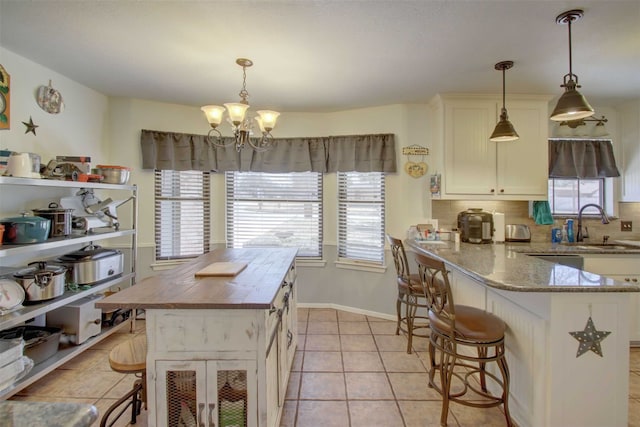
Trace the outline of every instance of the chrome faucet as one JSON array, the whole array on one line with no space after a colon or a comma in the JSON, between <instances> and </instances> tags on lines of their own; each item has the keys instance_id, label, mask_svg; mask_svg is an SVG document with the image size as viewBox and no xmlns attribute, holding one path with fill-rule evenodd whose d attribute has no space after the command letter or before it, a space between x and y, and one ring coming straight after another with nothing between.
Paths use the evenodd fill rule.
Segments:
<instances>
[{"instance_id":1,"label":"chrome faucet","mask_svg":"<svg viewBox=\"0 0 640 427\"><path fill-rule=\"evenodd\" d=\"M584 209L590 207L594 207L598 209L602 219L602 224L607 224L610 222L608 217L602 207L596 204L586 204L580 208L578 215L577 231L576 240L578 242L583 242L582 223L582 214Z\"/></svg>"}]
</instances>

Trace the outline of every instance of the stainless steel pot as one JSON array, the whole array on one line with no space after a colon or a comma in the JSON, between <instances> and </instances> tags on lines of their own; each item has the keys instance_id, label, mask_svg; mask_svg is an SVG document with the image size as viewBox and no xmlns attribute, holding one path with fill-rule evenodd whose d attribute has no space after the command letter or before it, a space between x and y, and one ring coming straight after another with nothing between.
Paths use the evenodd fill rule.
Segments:
<instances>
[{"instance_id":1,"label":"stainless steel pot","mask_svg":"<svg viewBox=\"0 0 640 427\"><path fill-rule=\"evenodd\" d=\"M48 209L33 209L34 214L50 220L51 222L49 237L57 237L70 235L72 230L72 214L75 209L69 209L61 208L57 203L53 202L49 204Z\"/></svg>"},{"instance_id":2,"label":"stainless steel pot","mask_svg":"<svg viewBox=\"0 0 640 427\"><path fill-rule=\"evenodd\" d=\"M65 275L67 268L63 266L49 264L45 261L38 261L28 264L28 267L20 270L13 275L20 285L24 288L28 302L32 302L43 301L55 298L64 294L65 288Z\"/></svg>"},{"instance_id":3,"label":"stainless steel pot","mask_svg":"<svg viewBox=\"0 0 640 427\"><path fill-rule=\"evenodd\" d=\"M96 245L88 245L77 251L66 254L56 260L69 268L69 280L80 285L91 285L117 276L122 274L124 264L123 255L121 251L113 249L109 249Z\"/></svg>"},{"instance_id":4,"label":"stainless steel pot","mask_svg":"<svg viewBox=\"0 0 640 427\"><path fill-rule=\"evenodd\" d=\"M3 243L25 244L32 243L38 243L46 241L49 235L51 220L37 216L27 216L26 212L20 217L5 218L0 221L5 227L3 239Z\"/></svg>"}]
</instances>

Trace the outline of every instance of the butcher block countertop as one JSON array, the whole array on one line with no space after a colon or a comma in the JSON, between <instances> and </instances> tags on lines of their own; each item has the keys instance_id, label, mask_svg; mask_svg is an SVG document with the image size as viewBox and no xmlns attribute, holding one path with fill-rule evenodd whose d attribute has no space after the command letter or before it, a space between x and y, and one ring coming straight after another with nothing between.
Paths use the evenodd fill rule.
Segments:
<instances>
[{"instance_id":1,"label":"butcher block countertop","mask_svg":"<svg viewBox=\"0 0 640 427\"><path fill-rule=\"evenodd\" d=\"M125 289L97 302L96 307L107 309L125 308L140 309L269 309L296 256L297 248L251 248L249 249L217 249L201 256L188 263L151 277L146 278L134 286ZM234 276L196 277L196 273L215 263L246 263L247 266Z\"/></svg>"}]
</instances>

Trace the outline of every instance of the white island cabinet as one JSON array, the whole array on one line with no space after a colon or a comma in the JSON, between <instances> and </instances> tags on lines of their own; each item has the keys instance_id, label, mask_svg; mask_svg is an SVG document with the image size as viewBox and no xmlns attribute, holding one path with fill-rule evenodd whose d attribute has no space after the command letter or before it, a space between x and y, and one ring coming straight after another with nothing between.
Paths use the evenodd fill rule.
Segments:
<instances>
[{"instance_id":1,"label":"white island cabinet","mask_svg":"<svg viewBox=\"0 0 640 427\"><path fill-rule=\"evenodd\" d=\"M436 154L436 170L443 170L441 199L501 200L539 200L547 198L548 163L548 123L547 106L549 98L545 96L510 96L507 103L509 117L520 137L517 141L507 142L492 142L489 138L499 118L502 103L500 96L486 95L443 94L435 97L432 102L435 133L434 150Z\"/></svg>"},{"instance_id":2,"label":"white island cabinet","mask_svg":"<svg viewBox=\"0 0 640 427\"><path fill-rule=\"evenodd\" d=\"M97 303L103 307L120 306L146 309L148 411L148 425L157 427L189 425L224 427L239 426L256 427L260 426L277 427L280 422L287 385L297 343L296 286L295 249L220 249L204 255L185 265L145 280L136 287L122 291ZM246 268L233 277L195 277L195 273L207 266L216 262L247 263Z\"/></svg>"}]
</instances>

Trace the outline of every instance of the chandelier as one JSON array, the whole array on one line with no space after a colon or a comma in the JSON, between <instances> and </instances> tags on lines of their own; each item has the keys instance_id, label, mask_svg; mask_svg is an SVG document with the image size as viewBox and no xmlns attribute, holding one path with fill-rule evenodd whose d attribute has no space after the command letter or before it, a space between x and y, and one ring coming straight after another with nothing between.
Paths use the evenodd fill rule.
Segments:
<instances>
[{"instance_id":1,"label":"chandelier","mask_svg":"<svg viewBox=\"0 0 640 427\"><path fill-rule=\"evenodd\" d=\"M217 147L227 147L233 144L239 153L247 144L257 151L267 151L273 146L273 137L270 132L275 126L279 113L275 111L267 110L261 110L257 111L259 116L255 118L261 132L261 137L255 138L252 137L252 122L251 118L246 116L246 112L250 106L247 100L249 94L246 88L246 67L252 67L253 63L250 59L242 58L238 58L235 62L243 68L243 82L241 91L239 93L241 100L236 103L224 103L224 107L216 105L207 105L200 108L205 114L211 127L207 136L208 142ZM221 124L225 108L228 114L228 120L232 126L234 138L224 143L222 135L217 126Z\"/></svg>"}]
</instances>

